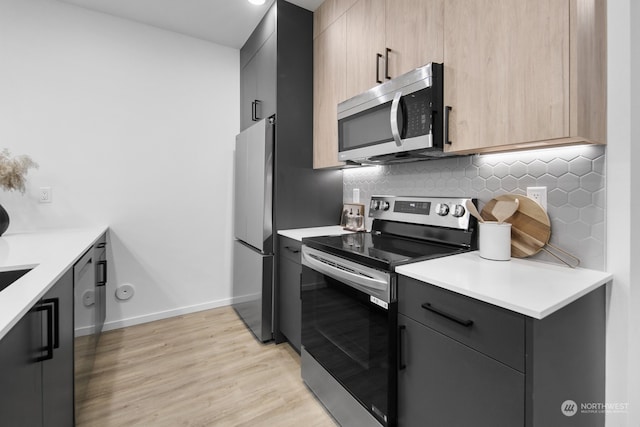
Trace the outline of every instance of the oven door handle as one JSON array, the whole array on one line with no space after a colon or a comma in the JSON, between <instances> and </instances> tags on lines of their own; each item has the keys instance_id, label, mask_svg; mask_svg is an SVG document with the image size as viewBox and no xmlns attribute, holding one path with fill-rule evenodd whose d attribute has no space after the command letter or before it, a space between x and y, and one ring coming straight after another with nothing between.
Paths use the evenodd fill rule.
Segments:
<instances>
[{"instance_id":1,"label":"oven door handle","mask_svg":"<svg viewBox=\"0 0 640 427\"><path fill-rule=\"evenodd\" d=\"M378 295L388 289L389 285L388 281L366 276L350 269L347 267L340 268L328 263L324 262L320 259L312 254L308 254L303 251L303 258L302 263L307 266L318 272L326 275L343 282L354 288L362 291L370 295Z\"/></svg>"}]
</instances>

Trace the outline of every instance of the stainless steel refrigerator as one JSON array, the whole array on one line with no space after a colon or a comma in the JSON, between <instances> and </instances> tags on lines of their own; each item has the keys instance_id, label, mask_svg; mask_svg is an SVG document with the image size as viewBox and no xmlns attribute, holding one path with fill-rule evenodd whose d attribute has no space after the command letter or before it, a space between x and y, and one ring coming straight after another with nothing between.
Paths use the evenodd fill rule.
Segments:
<instances>
[{"instance_id":1,"label":"stainless steel refrigerator","mask_svg":"<svg viewBox=\"0 0 640 427\"><path fill-rule=\"evenodd\" d=\"M234 208L235 232L233 270L233 307L258 339L265 342L272 338L273 277L274 272L273 215L273 188L275 123L273 118L261 120L236 136L235 167L235 203Z\"/></svg>"}]
</instances>

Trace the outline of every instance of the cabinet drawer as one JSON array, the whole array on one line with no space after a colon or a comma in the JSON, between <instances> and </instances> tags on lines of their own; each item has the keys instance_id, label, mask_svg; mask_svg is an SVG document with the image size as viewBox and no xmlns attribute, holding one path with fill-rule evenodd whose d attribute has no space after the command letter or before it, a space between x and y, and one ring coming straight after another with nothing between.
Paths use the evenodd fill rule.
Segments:
<instances>
[{"instance_id":1,"label":"cabinet drawer","mask_svg":"<svg viewBox=\"0 0 640 427\"><path fill-rule=\"evenodd\" d=\"M300 264L301 262L301 247L302 243L296 240L282 236L278 236L279 240L279 256L283 257Z\"/></svg>"},{"instance_id":2,"label":"cabinet drawer","mask_svg":"<svg viewBox=\"0 0 640 427\"><path fill-rule=\"evenodd\" d=\"M403 276L399 276L398 285L398 308L399 312L437 331L485 354L515 369L524 372L525 360L525 321L524 316L438 287Z\"/></svg>"}]
</instances>

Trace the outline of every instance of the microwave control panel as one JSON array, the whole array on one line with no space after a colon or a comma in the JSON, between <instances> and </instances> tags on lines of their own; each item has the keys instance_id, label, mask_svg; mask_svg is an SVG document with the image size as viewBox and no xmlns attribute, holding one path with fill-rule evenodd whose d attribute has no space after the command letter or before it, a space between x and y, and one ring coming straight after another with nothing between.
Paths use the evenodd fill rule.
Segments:
<instances>
[{"instance_id":1,"label":"microwave control panel","mask_svg":"<svg viewBox=\"0 0 640 427\"><path fill-rule=\"evenodd\" d=\"M433 105L430 94L432 88L426 88L419 91L403 97L404 107L406 114L404 114L405 120L403 124L405 127L402 133L404 138L410 138L430 134L432 133L433 121L433 116L432 111Z\"/></svg>"}]
</instances>

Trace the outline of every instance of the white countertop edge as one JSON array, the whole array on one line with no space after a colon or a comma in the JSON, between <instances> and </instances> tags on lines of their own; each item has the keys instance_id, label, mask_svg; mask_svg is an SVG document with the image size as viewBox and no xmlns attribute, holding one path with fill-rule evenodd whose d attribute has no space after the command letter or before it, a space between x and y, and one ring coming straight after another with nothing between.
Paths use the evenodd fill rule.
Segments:
<instances>
[{"instance_id":1,"label":"white countertop edge","mask_svg":"<svg viewBox=\"0 0 640 427\"><path fill-rule=\"evenodd\" d=\"M581 284L567 295L550 297L543 301L533 302L529 305L501 296L487 293L465 287L458 286L452 281L447 280L447 275L429 267L429 263L434 263L443 258L424 261L417 263L403 265L396 268L397 273L420 281L506 309L540 320L550 315L574 301L612 280L613 275L609 273L581 268L573 269L557 264L553 264L529 260L513 259L509 261L492 261L482 260L478 257L478 262L499 268L502 263L509 262L513 266L522 265L544 269L551 274L555 271L562 275L568 272L576 272L581 276L577 279ZM443 262L449 262L458 257L471 257L478 252L471 252L445 258L450 258ZM468 272L471 278L476 275L471 267Z\"/></svg>"},{"instance_id":2,"label":"white countertop edge","mask_svg":"<svg viewBox=\"0 0 640 427\"><path fill-rule=\"evenodd\" d=\"M457 287L449 283L436 280L431 280L426 283L463 295L503 308L540 320L544 318L610 281L613 275L599 281L566 299L559 301L543 310L537 310L533 308L517 304L501 299L467 289ZM423 276L409 272L402 272L398 271L398 273L403 275L420 281L424 281Z\"/></svg>"},{"instance_id":3,"label":"white countertop edge","mask_svg":"<svg viewBox=\"0 0 640 427\"><path fill-rule=\"evenodd\" d=\"M304 238L309 237L321 236L328 235L337 235L355 233L349 230L345 230L342 226L338 225L332 225L330 226L325 226L304 228L292 229L279 230L278 234L295 240L300 241Z\"/></svg>"},{"instance_id":4,"label":"white countertop edge","mask_svg":"<svg viewBox=\"0 0 640 427\"><path fill-rule=\"evenodd\" d=\"M102 235L108 231L108 226L96 226L96 227L61 229L49 229L36 232L2 235L0 239L5 238L10 239L24 237L36 238L40 236L51 239L62 239L67 235L80 234L80 238L73 242L73 246L66 246L66 250L55 254L50 259L36 255L33 262L10 265L6 264L0 265L0 271L12 271L30 268L33 269L0 292L0 340L4 337L18 322L48 291L80 258ZM68 245L69 241L62 243Z\"/></svg>"}]
</instances>

